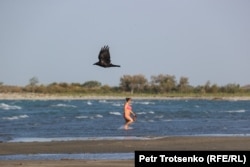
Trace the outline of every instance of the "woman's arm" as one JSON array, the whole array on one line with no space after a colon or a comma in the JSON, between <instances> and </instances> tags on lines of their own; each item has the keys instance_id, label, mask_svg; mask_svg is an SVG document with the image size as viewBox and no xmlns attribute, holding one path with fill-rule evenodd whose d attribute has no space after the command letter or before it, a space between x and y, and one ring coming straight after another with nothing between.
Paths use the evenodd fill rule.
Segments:
<instances>
[{"instance_id":1,"label":"woman's arm","mask_svg":"<svg viewBox=\"0 0 250 167\"><path fill-rule=\"evenodd\" d=\"M133 116L137 116L136 115L132 110L130 111Z\"/></svg>"}]
</instances>

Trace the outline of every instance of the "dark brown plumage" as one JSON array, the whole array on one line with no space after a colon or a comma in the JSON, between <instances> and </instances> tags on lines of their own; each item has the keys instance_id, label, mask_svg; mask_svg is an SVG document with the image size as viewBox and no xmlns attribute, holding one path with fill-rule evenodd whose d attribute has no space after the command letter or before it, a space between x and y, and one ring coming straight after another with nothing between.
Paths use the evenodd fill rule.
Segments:
<instances>
[{"instance_id":1,"label":"dark brown plumage","mask_svg":"<svg viewBox=\"0 0 250 167\"><path fill-rule=\"evenodd\" d=\"M99 57L98 55L99 61L93 64L93 65L97 65L105 68L110 67L120 67L120 65L115 65L111 63L110 55L109 51L109 47L107 45L103 47L102 47L99 53Z\"/></svg>"}]
</instances>

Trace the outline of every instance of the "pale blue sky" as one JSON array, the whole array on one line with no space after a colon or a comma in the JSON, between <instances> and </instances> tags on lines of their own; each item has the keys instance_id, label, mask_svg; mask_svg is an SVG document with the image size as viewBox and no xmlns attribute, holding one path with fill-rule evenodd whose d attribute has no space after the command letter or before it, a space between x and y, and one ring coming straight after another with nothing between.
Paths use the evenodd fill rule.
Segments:
<instances>
[{"instance_id":1,"label":"pale blue sky","mask_svg":"<svg viewBox=\"0 0 250 167\"><path fill-rule=\"evenodd\" d=\"M48 84L54 82L83 83L87 81L94 80L113 86L118 86L122 75L144 74L150 81L150 76L161 74L176 75L177 82L181 76L188 77L191 85L203 85L208 81L220 85L235 83L242 85L250 84L250 0L245 0L0 0L0 82L12 85L27 85L32 77L37 77L40 84ZM97 59L100 48L105 45L110 45L112 63L121 65L121 68L112 68L106 69L92 65Z\"/></svg>"}]
</instances>

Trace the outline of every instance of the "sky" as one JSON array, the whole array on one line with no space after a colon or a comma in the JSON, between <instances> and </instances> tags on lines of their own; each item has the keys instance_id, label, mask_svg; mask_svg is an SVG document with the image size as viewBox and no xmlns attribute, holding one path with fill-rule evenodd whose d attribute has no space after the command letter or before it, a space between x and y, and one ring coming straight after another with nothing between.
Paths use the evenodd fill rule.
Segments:
<instances>
[{"instance_id":1,"label":"sky","mask_svg":"<svg viewBox=\"0 0 250 167\"><path fill-rule=\"evenodd\" d=\"M176 76L177 83L181 77L187 77L190 85L203 85L208 81L212 84L225 85L230 83L244 85L250 84L250 0L244 0L115 0L0 0L0 82L6 85L18 85L23 86L28 85L31 78L36 77L40 84L49 84L54 82L81 83L89 81L99 81L104 85L119 86L121 76L142 74L150 81L151 76L156 76L160 74ZM98 60L99 51L105 44L110 47L111 60L113 64L121 65L121 68L104 68L92 65Z\"/></svg>"}]
</instances>

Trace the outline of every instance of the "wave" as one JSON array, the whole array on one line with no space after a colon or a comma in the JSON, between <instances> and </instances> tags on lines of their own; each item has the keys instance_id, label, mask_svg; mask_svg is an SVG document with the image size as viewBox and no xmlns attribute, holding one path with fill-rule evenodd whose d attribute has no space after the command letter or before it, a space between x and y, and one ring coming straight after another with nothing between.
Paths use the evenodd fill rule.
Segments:
<instances>
[{"instance_id":1,"label":"wave","mask_svg":"<svg viewBox=\"0 0 250 167\"><path fill-rule=\"evenodd\" d=\"M247 111L243 109L241 110L233 110L225 111L223 112L232 113L245 113Z\"/></svg>"},{"instance_id":2,"label":"wave","mask_svg":"<svg viewBox=\"0 0 250 167\"><path fill-rule=\"evenodd\" d=\"M18 115L18 116L4 117L2 118L5 120L13 120L24 119L30 117L27 115Z\"/></svg>"},{"instance_id":3,"label":"wave","mask_svg":"<svg viewBox=\"0 0 250 167\"><path fill-rule=\"evenodd\" d=\"M150 111L147 113L154 114L156 113L154 111Z\"/></svg>"},{"instance_id":4,"label":"wave","mask_svg":"<svg viewBox=\"0 0 250 167\"><path fill-rule=\"evenodd\" d=\"M107 103L107 101L105 100L99 100L99 103Z\"/></svg>"},{"instance_id":5,"label":"wave","mask_svg":"<svg viewBox=\"0 0 250 167\"><path fill-rule=\"evenodd\" d=\"M18 110L23 109L19 106L13 105L9 105L4 103L0 103L0 109L7 110Z\"/></svg>"},{"instance_id":6,"label":"wave","mask_svg":"<svg viewBox=\"0 0 250 167\"><path fill-rule=\"evenodd\" d=\"M121 113L119 112L109 112L109 114L114 115L121 115Z\"/></svg>"},{"instance_id":7,"label":"wave","mask_svg":"<svg viewBox=\"0 0 250 167\"><path fill-rule=\"evenodd\" d=\"M171 122L173 120L171 119L165 119L162 121L167 122Z\"/></svg>"},{"instance_id":8,"label":"wave","mask_svg":"<svg viewBox=\"0 0 250 167\"><path fill-rule=\"evenodd\" d=\"M77 106L73 105L66 104L58 103L60 104L52 105L54 107L68 107L71 108L69 107L73 108L77 108Z\"/></svg>"},{"instance_id":9,"label":"wave","mask_svg":"<svg viewBox=\"0 0 250 167\"><path fill-rule=\"evenodd\" d=\"M134 103L145 105L149 105L152 104L152 105L156 103L154 102L145 101L139 102L138 101Z\"/></svg>"},{"instance_id":10,"label":"wave","mask_svg":"<svg viewBox=\"0 0 250 167\"><path fill-rule=\"evenodd\" d=\"M137 115L145 115L147 113L145 112L136 112Z\"/></svg>"},{"instance_id":11,"label":"wave","mask_svg":"<svg viewBox=\"0 0 250 167\"><path fill-rule=\"evenodd\" d=\"M10 143L21 142L47 142L64 141L86 141L93 140L91 141L108 140L151 140L161 138L163 137L147 137L129 136L114 136L112 137L65 137L45 138L33 137L15 138L8 141L6 141Z\"/></svg>"},{"instance_id":12,"label":"wave","mask_svg":"<svg viewBox=\"0 0 250 167\"><path fill-rule=\"evenodd\" d=\"M112 106L114 106L119 107L123 105L119 103L118 103L113 103Z\"/></svg>"},{"instance_id":13,"label":"wave","mask_svg":"<svg viewBox=\"0 0 250 167\"><path fill-rule=\"evenodd\" d=\"M159 116L156 116L153 118L160 119L164 117L164 115L157 115Z\"/></svg>"},{"instance_id":14,"label":"wave","mask_svg":"<svg viewBox=\"0 0 250 167\"><path fill-rule=\"evenodd\" d=\"M52 142L71 141L92 141L111 140L143 140L150 140L161 139L176 136L196 136L215 137L238 137L250 137L250 135L249 133L231 134L223 134L218 133L218 134L209 133L207 134L200 134L186 135L182 135L160 136L137 136L120 136L102 137L56 137L48 138L30 137L26 137L14 138L4 142L11 143L17 143L21 142L25 143L34 142ZM122 128L124 128L124 126L119 127Z\"/></svg>"},{"instance_id":15,"label":"wave","mask_svg":"<svg viewBox=\"0 0 250 167\"><path fill-rule=\"evenodd\" d=\"M103 118L103 115L97 114L94 116L97 118Z\"/></svg>"},{"instance_id":16,"label":"wave","mask_svg":"<svg viewBox=\"0 0 250 167\"><path fill-rule=\"evenodd\" d=\"M93 116L85 116L83 115L77 116L74 118L81 119L85 119L89 118L92 119L99 118L103 118L103 115L97 114Z\"/></svg>"},{"instance_id":17,"label":"wave","mask_svg":"<svg viewBox=\"0 0 250 167\"><path fill-rule=\"evenodd\" d=\"M85 119L89 117L87 116L77 116L74 118L81 119Z\"/></svg>"},{"instance_id":18,"label":"wave","mask_svg":"<svg viewBox=\"0 0 250 167\"><path fill-rule=\"evenodd\" d=\"M77 119L92 119L103 118L103 115L99 114L95 114L97 115L91 116L80 115L75 117Z\"/></svg>"},{"instance_id":19,"label":"wave","mask_svg":"<svg viewBox=\"0 0 250 167\"><path fill-rule=\"evenodd\" d=\"M88 105L92 105L92 102L88 101L87 103Z\"/></svg>"},{"instance_id":20,"label":"wave","mask_svg":"<svg viewBox=\"0 0 250 167\"><path fill-rule=\"evenodd\" d=\"M147 112L136 112L137 115L142 115L151 114L155 114L155 112L154 111L151 111Z\"/></svg>"}]
</instances>

